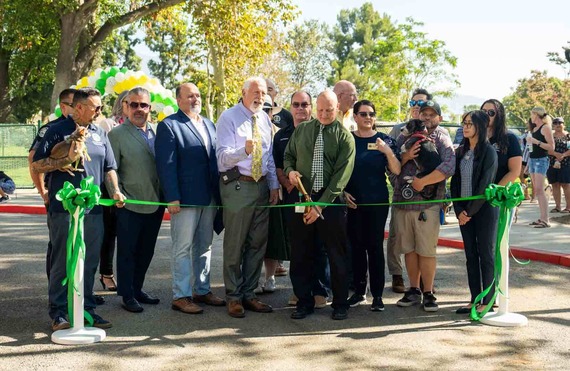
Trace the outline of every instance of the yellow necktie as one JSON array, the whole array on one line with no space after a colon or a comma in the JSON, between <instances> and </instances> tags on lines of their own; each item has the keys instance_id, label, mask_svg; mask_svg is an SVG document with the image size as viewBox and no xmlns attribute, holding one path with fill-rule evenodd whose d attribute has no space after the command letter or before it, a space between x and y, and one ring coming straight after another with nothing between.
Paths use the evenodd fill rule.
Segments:
<instances>
[{"instance_id":1,"label":"yellow necktie","mask_svg":"<svg viewBox=\"0 0 570 371\"><path fill-rule=\"evenodd\" d=\"M251 171L252 177L256 182L262 177L262 140L257 121L257 116L253 114L252 119L252 138L254 142L254 147L252 155Z\"/></svg>"}]
</instances>

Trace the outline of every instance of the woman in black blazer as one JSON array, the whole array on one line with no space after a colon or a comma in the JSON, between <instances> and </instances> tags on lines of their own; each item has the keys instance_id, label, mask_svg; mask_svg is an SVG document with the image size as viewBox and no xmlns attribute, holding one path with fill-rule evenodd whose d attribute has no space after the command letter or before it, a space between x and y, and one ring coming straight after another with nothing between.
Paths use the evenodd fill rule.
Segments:
<instances>
[{"instance_id":1,"label":"woman in black blazer","mask_svg":"<svg viewBox=\"0 0 570 371\"><path fill-rule=\"evenodd\" d=\"M468 282L471 295L470 303L466 306L458 309L455 313L466 314L470 312L473 305L478 306L479 312L489 305L494 292L493 288L480 303L475 303L476 297L493 282L494 274L494 249L498 215L498 209L490 205L486 200L479 200L453 202L454 208L458 219L463 240L466 259ZM456 171L451 180L451 194L453 198L470 196L483 194L488 185L494 182L498 164L496 152L487 139L487 128L489 124L489 117L483 110L476 110L466 113L463 117L462 124L464 131L464 139L456 151Z\"/></svg>"}]
</instances>

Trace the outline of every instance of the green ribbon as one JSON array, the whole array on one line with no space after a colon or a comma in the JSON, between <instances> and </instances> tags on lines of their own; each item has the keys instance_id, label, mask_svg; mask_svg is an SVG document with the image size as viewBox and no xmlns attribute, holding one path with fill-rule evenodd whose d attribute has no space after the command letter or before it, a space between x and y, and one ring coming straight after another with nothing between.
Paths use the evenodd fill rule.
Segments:
<instances>
[{"instance_id":1,"label":"green ribbon","mask_svg":"<svg viewBox=\"0 0 570 371\"><path fill-rule=\"evenodd\" d=\"M56 199L62 202L64 209L70 213L70 222L66 247L66 273L67 277L61 282L63 286L68 285L68 313L71 325L73 326L74 322L73 299L74 293L78 291L75 280L75 276L79 259L85 259L84 224L85 209L91 209L99 203L101 192L98 186L93 183L93 177L89 176L81 180L80 188L76 188L69 182L65 182L62 189L57 192ZM84 317L88 322L90 327L93 325L93 318L88 312L84 310Z\"/></svg>"},{"instance_id":2,"label":"green ribbon","mask_svg":"<svg viewBox=\"0 0 570 371\"><path fill-rule=\"evenodd\" d=\"M482 312L478 312L474 304L471 309L470 318L475 321L478 321L486 315L491 309L500 290L499 285L502 273L502 267L501 246L506 246L508 250L508 239L510 231L510 226L511 214L514 208L520 204L524 199L524 195L522 187L519 183L509 183L505 186L501 186L494 184L489 185L485 191L485 199L494 207L499 207L499 216L495 250L494 281L477 296L474 303L479 303L495 286L495 291L490 301L486 307Z\"/></svg>"},{"instance_id":3,"label":"green ribbon","mask_svg":"<svg viewBox=\"0 0 570 371\"><path fill-rule=\"evenodd\" d=\"M450 202L461 201L468 201L482 199L486 199L486 195L477 195L475 196L456 198L451 198L440 200L409 201L399 202L374 203L366 204L358 204L358 206L381 206L402 205L425 204ZM123 201L126 204L137 205L160 206L174 206L194 208L217 208L232 207L230 206L202 205L180 204L172 204L161 202L159 202L127 199ZM289 204L284 204L260 206L254 206L257 208L280 208L300 206L319 206L323 207L346 206L346 204L318 202L299 202L301 203ZM119 201L111 199L100 198L97 204L104 206L115 206Z\"/></svg>"}]
</instances>

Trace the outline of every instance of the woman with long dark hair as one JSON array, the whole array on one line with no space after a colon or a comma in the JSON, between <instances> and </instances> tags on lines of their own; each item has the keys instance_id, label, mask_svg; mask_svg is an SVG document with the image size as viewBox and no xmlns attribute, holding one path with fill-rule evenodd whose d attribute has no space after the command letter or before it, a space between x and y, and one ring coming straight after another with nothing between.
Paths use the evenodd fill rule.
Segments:
<instances>
[{"instance_id":1,"label":"woman with long dark hair","mask_svg":"<svg viewBox=\"0 0 570 371\"><path fill-rule=\"evenodd\" d=\"M554 140L552 130L552 118L543 107L534 107L531 112L531 117L534 127L531 131L532 135L527 139L532 145L532 150L529 156L529 171L531 178L534 195L538 201L540 213L540 218L530 224L537 228L549 228L548 204L548 200L545 193L545 181L546 175L549 165L549 160L548 155L549 151L554 151Z\"/></svg>"},{"instance_id":2,"label":"woman with long dark hair","mask_svg":"<svg viewBox=\"0 0 570 371\"><path fill-rule=\"evenodd\" d=\"M494 249L498 215L498 209L483 199L468 201L458 201L453 204L459 223L464 244L468 281L471 297L469 304L458 309L455 313L462 314L469 313L474 305L481 311L489 304L494 292L494 288L484 297L480 303L475 302L476 297L486 288L492 285L494 273ZM489 123L489 114L482 110L467 112L463 117L462 124L464 131L464 139L456 151L456 171L451 180L451 197L456 198L483 194L488 185L494 182L498 164L496 151L487 138L487 131Z\"/></svg>"}]
</instances>

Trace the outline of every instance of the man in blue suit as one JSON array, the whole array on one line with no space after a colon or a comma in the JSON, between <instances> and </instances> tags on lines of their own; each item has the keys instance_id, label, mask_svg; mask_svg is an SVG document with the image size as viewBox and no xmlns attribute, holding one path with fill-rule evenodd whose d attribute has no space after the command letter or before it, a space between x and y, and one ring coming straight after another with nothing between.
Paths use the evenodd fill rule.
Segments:
<instances>
[{"instance_id":1,"label":"man in blue suit","mask_svg":"<svg viewBox=\"0 0 570 371\"><path fill-rule=\"evenodd\" d=\"M203 313L203 309L195 303L202 303L215 306L225 306L225 301L210 292L210 264L214 222L216 211L215 205L219 205L219 176L216 158L216 136L214 124L207 118L200 116L201 108L201 96L197 87L190 83L184 83L175 90L179 111L171 115L158 124L155 146L157 172L163 189L165 201L169 203L168 210L171 215L171 225L172 251L171 264L173 279L173 294L172 309L191 314ZM184 207L183 205L207 206L205 207Z\"/></svg>"}]
</instances>

